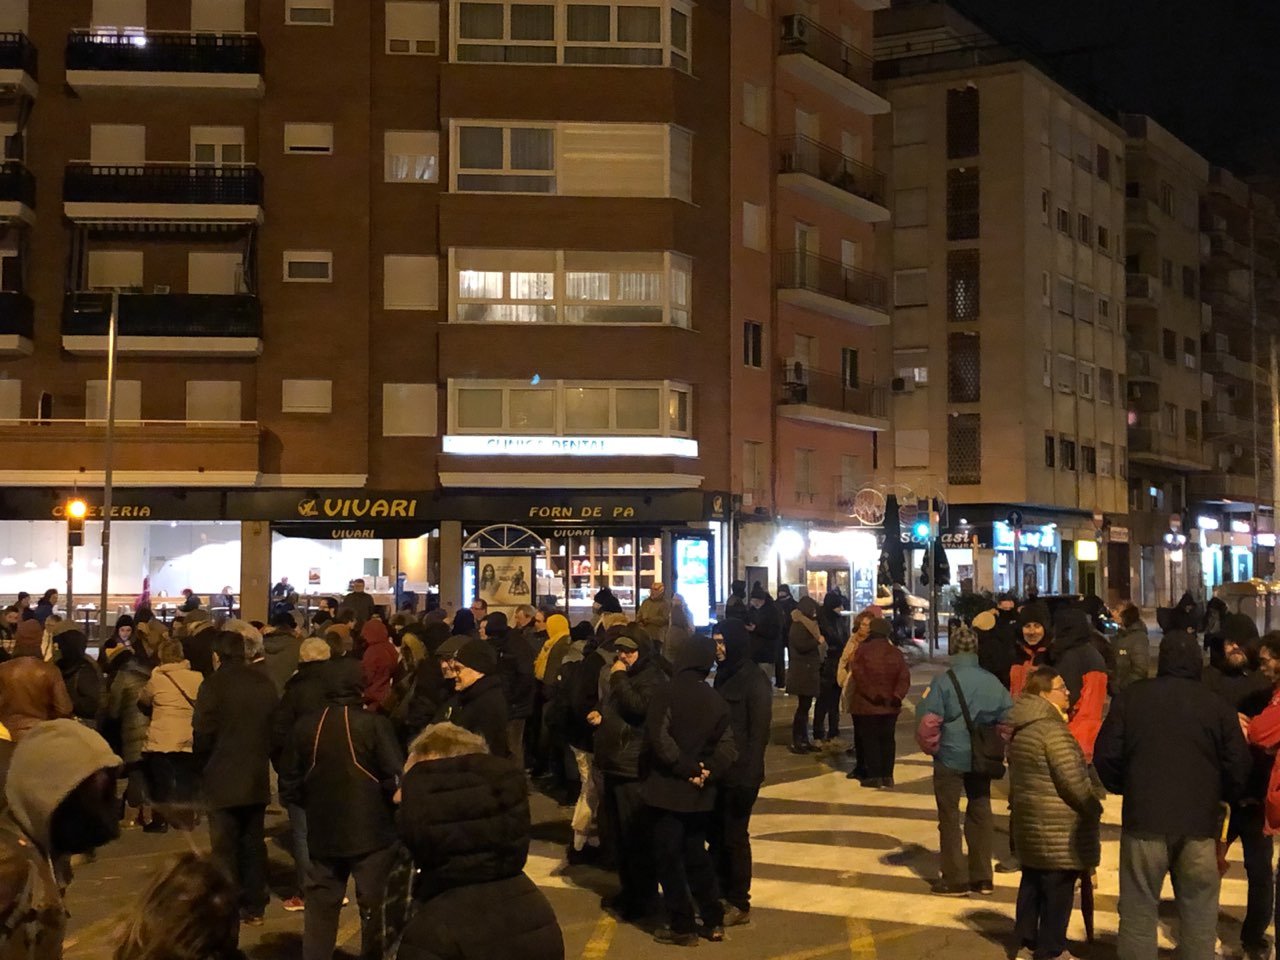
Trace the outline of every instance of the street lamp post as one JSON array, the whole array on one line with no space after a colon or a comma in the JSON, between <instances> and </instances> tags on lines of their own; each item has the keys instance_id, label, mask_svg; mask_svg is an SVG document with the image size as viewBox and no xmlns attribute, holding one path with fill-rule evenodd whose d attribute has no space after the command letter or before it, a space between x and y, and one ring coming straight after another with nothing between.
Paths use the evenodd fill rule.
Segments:
<instances>
[{"instance_id":1,"label":"street lamp post","mask_svg":"<svg viewBox=\"0 0 1280 960\"><path fill-rule=\"evenodd\" d=\"M111 524L116 385L116 367L119 312L119 291L112 291L108 335L106 401L106 424L104 448L104 477L101 544L102 554L99 607L99 637L105 641L107 634L107 613L110 555L110 528Z\"/></svg>"}]
</instances>

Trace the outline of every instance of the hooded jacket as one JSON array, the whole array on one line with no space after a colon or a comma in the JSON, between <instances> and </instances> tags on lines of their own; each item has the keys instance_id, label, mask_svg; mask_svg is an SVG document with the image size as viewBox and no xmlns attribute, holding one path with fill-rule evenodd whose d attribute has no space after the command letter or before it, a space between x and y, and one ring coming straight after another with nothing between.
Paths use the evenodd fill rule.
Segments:
<instances>
[{"instance_id":1,"label":"hooded jacket","mask_svg":"<svg viewBox=\"0 0 1280 960\"><path fill-rule=\"evenodd\" d=\"M149 717L139 709L140 695L149 680L152 670L148 663L128 650L116 655L113 665L117 668L107 694L105 716L118 735L119 752L126 763L133 764L141 761L148 735Z\"/></svg>"},{"instance_id":2,"label":"hooded jacket","mask_svg":"<svg viewBox=\"0 0 1280 960\"><path fill-rule=\"evenodd\" d=\"M750 641L741 621L725 620L717 624L714 633L723 636L725 658L717 665L713 688L727 703L737 757L722 779L723 785L732 789L757 790L763 782L765 775L765 753L768 742L772 713L772 687L766 675L755 666L750 655Z\"/></svg>"},{"instance_id":3,"label":"hooded jacket","mask_svg":"<svg viewBox=\"0 0 1280 960\"><path fill-rule=\"evenodd\" d=\"M998 678L1007 689L1010 685L1010 673L1016 661L1020 629L1015 611L992 609L979 614L973 619L972 626L978 638L978 651L979 665Z\"/></svg>"},{"instance_id":4,"label":"hooded jacket","mask_svg":"<svg viewBox=\"0 0 1280 960\"><path fill-rule=\"evenodd\" d=\"M1136 682L1115 698L1095 743L1094 765L1106 789L1123 795L1123 831L1149 837L1216 837L1221 803L1235 801L1246 788L1252 762L1235 711L1201 681L1202 649L1193 634L1172 635L1161 642L1157 678Z\"/></svg>"},{"instance_id":5,"label":"hooded jacket","mask_svg":"<svg viewBox=\"0 0 1280 960\"><path fill-rule=\"evenodd\" d=\"M820 632L826 644L825 655L820 667L820 681L825 686L833 686L838 684L837 675L839 660L849 636L846 621L841 612L844 604L844 599L839 593L832 591L825 595L817 617Z\"/></svg>"},{"instance_id":6,"label":"hooded jacket","mask_svg":"<svg viewBox=\"0 0 1280 960\"><path fill-rule=\"evenodd\" d=\"M272 715L271 756L278 770L290 735L300 720L323 709L336 673L344 673L350 682L362 685L363 677L356 661L341 659L300 662L296 671L286 684L284 692Z\"/></svg>"},{"instance_id":7,"label":"hooded jacket","mask_svg":"<svg viewBox=\"0 0 1280 960\"><path fill-rule=\"evenodd\" d=\"M1108 680L1105 661L1094 644L1096 633L1086 613L1078 608L1061 610L1056 619L1051 655L1055 668L1068 687L1070 702L1068 726L1080 745L1087 762L1092 760L1094 745L1100 727L1107 696Z\"/></svg>"},{"instance_id":8,"label":"hooded jacket","mask_svg":"<svg viewBox=\"0 0 1280 960\"><path fill-rule=\"evenodd\" d=\"M768 594L764 593L764 602L760 607L750 605L745 622L753 628L749 633L751 644L751 657L754 662L772 665L776 662L779 646L784 640L784 627L789 630L790 622L789 613L785 618L777 604L768 598Z\"/></svg>"},{"instance_id":9,"label":"hooded jacket","mask_svg":"<svg viewBox=\"0 0 1280 960\"><path fill-rule=\"evenodd\" d=\"M607 673L607 684L599 708L602 718L594 736L594 765L601 773L633 780L640 778L646 714L656 692L669 681L646 643L641 646L638 658L630 668Z\"/></svg>"},{"instance_id":10,"label":"hooded jacket","mask_svg":"<svg viewBox=\"0 0 1280 960\"><path fill-rule=\"evenodd\" d=\"M363 701L369 709L380 709L390 694L392 682L399 660L399 652L391 641L386 625L381 620L368 620L361 629L361 637L365 644L361 665L363 676Z\"/></svg>"},{"instance_id":11,"label":"hooded jacket","mask_svg":"<svg viewBox=\"0 0 1280 960\"><path fill-rule=\"evenodd\" d=\"M106 704L107 692L103 676L96 663L86 656L87 639L77 630L68 630L57 635L54 640L59 652L58 668L61 673L73 706L73 717L96 728L102 718Z\"/></svg>"},{"instance_id":12,"label":"hooded jacket","mask_svg":"<svg viewBox=\"0 0 1280 960\"><path fill-rule=\"evenodd\" d=\"M278 695L283 695L286 683L298 668L301 644L301 640L291 631L275 629L263 635L264 654L265 658L264 669L275 685Z\"/></svg>"},{"instance_id":13,"label":"hooded jacket","mask_svg":"<svg viewBox=\"0 0 1280 960\"><path fill-rule=\"evenodd\" d=\"M486 620L486 636L497 657L497 674L500 679L507 704L509 720L527 719L532 716L536 694L534 654L524 637L507 627L496 625L491 631Z\"/></svg>"},{"instance_id":14,"label":"hooded jacket","mask_svg":"<svg viewBox=\"0 0 1280 960\"><path fill-rule=\"evenodd\" d=\"M786 690L790 695L815 697L819 694L821 664L825 656L826 647L817 622L818 606L811 597L803 597L792 613L788 636L789 663L786 678Z\"/></svg>"},{"instance_id":15,"label":"hooded jacket","mask_svg":"<svg viewBox=\"0 0 1280 960\"><path fill-rule=\"evenodd\" d=\"M537 680L544 683L553 683L558 672L559 661L563 659L563 651L568 649L570 641L570 631L567 618L560 614L554 614L546 619L546 638L535 657L534 672ZM553 657L556 662L552 670ZM560 656L554 657L558 651Z\"/></svg>"},{"instance_id":16,"label":"hooded jacket","mask_svg":"<svg viewBox=\"0 0 1280 960\"><path fill-rule=\"evenodd\" d=\"M98 734L82 725L65 719L37 725L14 750L5 787L8 810L0 819L0 960L60 960L68 915L63 902L64 885L51 866L59 851L51 849L50 825L55 811L80 784L99 770L118 768L122 763Z\"/></svg>"},{"instance_id":17,"label":"hooded jacket","mask_svg":"<svg viewBox=\"0 0 1280 960\"><path fill-rule=\"evenodd\" d=\"M1014 731L1009 748L1010 828L1014 847L1022 866L1040 870L1092 871L1100 862L1099 820L1103 809L1100 800L1095 795L1082 752L1056 707L1039 695L1025 693L1014 705L1008 720Z\"/></svg>"},{"instance_id":18,"label":"hooded jacket","mask_svg":"<svg viewBox=\"0 0 1280 960\"><path fill-rule=\"evenodd\" d=\"M1136 623L1128 627L1122 627L1116 634L1112 642L1116 663L1114 682L1114 692L1118 693L1139 680L1150 678L1150 638L1146 625L1139 619Z\"/></svg>"},{"instance_id":19,"label":"hooded jacket","mask_svg":"<svg viewBox=\"0 0 1280 960\"><path fill-rule=\"evenodd\" d=\"M0 722L6 726L15 742L20 741L33 726L43 721L71 717L73 708L62 675L56 666L41 659L37 656L19 656L0 664Z\"/></svg>"}]
</instances>

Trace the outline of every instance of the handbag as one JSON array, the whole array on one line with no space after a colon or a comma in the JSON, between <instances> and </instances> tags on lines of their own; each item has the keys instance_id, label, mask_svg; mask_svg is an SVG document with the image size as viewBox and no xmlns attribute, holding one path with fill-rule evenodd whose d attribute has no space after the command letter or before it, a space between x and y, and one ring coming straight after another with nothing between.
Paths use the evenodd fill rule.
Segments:
<instances>
[{"instance_id":1,"label":"handbag","mask_svg":"<svg viewBox=\"0 0 1280 960\"><path fill-rule=\"evenodd\" d=\"M971 743L971 769L973 773L989 777L996 780L1003 778L1005 773L1005 747L1004 740L999 731L994 725L976 727L972 720L965 697L954 671L949 669L947 675L955 689Z\"/></svg>"}]
</instances>

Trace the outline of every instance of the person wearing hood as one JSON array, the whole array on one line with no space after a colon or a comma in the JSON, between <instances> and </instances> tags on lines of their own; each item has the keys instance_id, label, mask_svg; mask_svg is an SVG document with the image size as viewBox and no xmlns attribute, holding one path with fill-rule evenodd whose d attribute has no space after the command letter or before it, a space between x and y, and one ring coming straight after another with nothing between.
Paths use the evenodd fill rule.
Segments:
<instances>
[{"instance_id":1,"label":"person wearing hood","mask_svg":"<svg viewBox=\"0 0 1280 960\"><path fill-rule=\"evenodd\" d=\"M181 637L185 656L194 670L199 671L207 680L213 673L213 641L218 631L207 611L198 609L184 614L181 622L185 633Z\"/></svg>"},{"instance_id":2,"label":"person wearing hood","mask_svg":"<svg viewBox=\"0 0 1280 960\"><path fill-rule=\"evenodd\" d=\"M730 593L725 605L724 614L724 619L736 619L746 621L749 615L749 608L747 602L747 585L745 580L736 579L731 582Z\"/></svg>"},{"instance_id":3,"label":"person wearing hood","mask_svg":"<svg viewBox=\"0 0 1280 960\"><path fill-rule=\"evenodd\" d=\"M471 638L462 643L451 659L455 670L455 692L437 712L433 722L449 722L483 736L493 756L509 758L507 705L500 678L497 674L498 661L493 649L487 641L477 638Z\"/></svg>"},{"instance_id":4,"label":"person wearing hood","mask_svg":"<svg viewBox=\"0 0 1280 960\"><path fill-rule=\"evenodd\" d=\"M740 621L722 620L713 629L717 662L713 687L729 707L729 722L738 756L720 780L708 837L709 844L725 906L725 927L749 923L752 862L749 828L752 811L765 775L764 763L772 716L772 690L766 674L753 667L748 635Z\"/></svg>"},{"instance_id":5,"label":"person wearing hood","mask_svg":"<svg viewBox=\"0 0 1280 960\"><path fill-rule=\"evenodd\" d=\"M819 629L825 642L825 654L819 669L819 690L816 700L814 715L814 741L819 745L838 742L841 693L839 678L839 663L850 635L843 616L845 598L837 591L830 591L825 596L817 618Z\"/></svg>"},{"instance_id":6,"label":"person wearing hood","mask_svg":"<svg viewBox=\"0 0 1280 960\"><path fill-rule=\"evenodd\" d=\"M73 718L96 730L102 720L107 698L107 691L103 676L96 663L86 655L87 639L84 633L76 629L69 629L59 632L53 639L59 654L57 665L73 704Z\"/></svg>"},{"instance_id":7,"label":"person wearing hood","mask_svg":"<svg viewBox=\"0 0 1280 960\"><path fill-rule=\"evenodd\" d=\"M1105 661L1095 643L1097 633L1085 610L1077 608L1067 608L1059 611L1054 620L1054 638L1051 648L1051 660L1055 670L1067 684L1070 697L1068 726L1082 748L1087 763L1091 762L1097 733L1101 726L1107 698L1108 676Z\"/></svg>"},{"instance_id":8,"label":"person wearing hood","mask_svg":"<svg viewBox=\"0 0 1280 960\"><path fill-rule=\"evenodd\" d=\"M850 704L857 742L857 756L865 773L864 786L875 788L890 788L894 787L895 745L895 729L904 699L910 687L910 671L902 651L891 641L892 627L887 620L880 618L869 622L867 638L857 650L850 668L850 677L853 689Z\"/></svg>"},{"instance_id":9,"label":"person wearing hood","mask_svg":"<svg viewBox=\"0 0 1280 960\"><path fill-rule=\"evenodd\" d=\"M15 746L5 786L6 811L0 817L0 956L8 960L58 960L62 955L68 916L64 900L70 872L65 867L73 854L88 854L120 836L115 793L116 772L122 763L99 734L69 719L60 719L39 723Z\"/></svg>"},{"instance_id":10,"label":"person wearing hood","mask_svg":"<svg viewBox=\"0 0 1280 960\"><path fill-rule=\"evenodd\" d=\"M453 681L445 677L441 652L445 645L451 641L458 643L466 638L451 636L449 625L442 620L431 620L422 626L422 638L425 654L416 665L412 689L406 705L404 719L405 744L424 729L439 710L454 692Z\"/></svg>"},{"instance_id":11,"label":"person wearing hood","mask_svg":"<svg viewBox=\"0 0 1280 960\"><path fill-rule=\"evenodd\" d=\"M143 826L144 832L164 832L167 828L163 816L151 808L143 755L148 736L149 716L140 709L140 695L151 677L152 665L149 660L123 645L117 645L108 652L113 678L108 689L104 714L104 735L113 748L124 759L127 784L124 799L126 807L124 820L129 821L129 806L135 809L134 819Z\"/></svg>"},{"instance_id":12,"label":"person wearing hood","mask_svg":"<svg viewBox=\"0 0 1280 960\"><path fill-rule=\"evenodd\" d=\"M38 622L33 619L20 622L17 628L13 658L0 664L0 721L9 731L14 742L19 742L31 728L40 722L73 716L73 705L61 673L57 666L44 660L41 647L43 631Z\"/></svg>"},{"instance_id":13,"label":"person wearing hood","mask_svg":"<svg viewBox=\"0 0 1280 960\"><path fill-rule=\"evenodd\" d=\"M783 638L783 628L778 608L762 586L758 585L750 592L748 616L745 622L751 641L751 659L760 665L775 666L777 659L777 649ZM785 663L782 677L785 677Z\"/></svg>"},{"instance_id":14,"label":"person wearing hood","mask_svg":"<svg viewBox=\"0 0 1280 960\"><path fill-rule=\"evenodd\" d=\"M593 763L594 727L589 718L597 710L599 697L599 676L605 665L604 655L598 650L600 638L596 632L583 629L590 626L584 622L576 625L571 633L573 639L562 660L557 683L557 710L566 740L574 757L581 788L578 795L571 821L573 836L566 855L570 864L593 858L599 850L598 807L602 783Z\"/></svg>"},{"instance_id":15,"label":"person wearing hood","mask_svg":"<svg viewBox=\"0 0 1280 960\"><path fill-rule=\"evenodd\" d=\"M1201 681L1203 653L1194 633L1169 634L1160 645L1157 678L1133 684L1114 699L1095 743L1094 764L1104 787L1123 796L1120 850L1119 953L1124 958L1155 958L1159 899L1165 876L1172 874L1180 920L1179 955L1186 957L1214 956L1220 884L1215 842L1221 833L1222 804L1236 801L1247 789L1252 760L1235 711Z\"/></svg>"},{"instance_id":16,"label":"person wearing hood","mask_svg":"<svg viewBox=\"0 0 1280 960\"><path fill-rule=\"evenodd\" d=\"M505 613L494 611L481 624L481 633L494 652L497 662L496 670L507 706L507 741L511 757L520 769L524 769L524 727L533 714L536 693L535 664L533 651L522 636L512 634Z\"/></svg>"},{"instance_id":17,"label":"person wearing hood","mask_svg":"<svg viewBox=\"0 0 1280 960\"><path fill-rule=\"evenodd\" d=\"M1118 618L1120 628L1111 642L1116 662L1113 693L1119 693L1137 681L1150 677L1150 639L1146 625L1142 620L1139 609L1133 603L1126 603L1120 611Z\"/></svg>"},{"instance_id":18,"label":"person wearing hood","mask_svg":"<svg viewBox=\"0 0 1280 960\"><path fill-rule=\"evenodd\" d=\"M649 596L641 603L635 621L648 633L656 652L661 653L666 642L668 628L671 621L671 602L666 593L665 584L655 580L650 587Z\"/></svg>"},{"instance_id":19,"label":"person wearing hood","mask_svg":"<svg viewBox=\"0 0 1280 960\"><path fill-rule=\"evenodd\" d=\"M1015 698L1020 695L1027 676L1035 667L1047 664L1052 637L1050 630L1051 620L1048 608L1041 600L1027 603L1019 612L1018 619L1020 630L1019 642L1015 651L1015 663L1010 669L1009 693Z\"/></svg>"},{"instance_id":20,"label":"person wearing hood","mask_svg":"<svg viewBox=\"0 0 1280 960\"><path fill-rule=\"evenodd\" d=\"M805 596L792 613L788 636L790 666L786 689L788 694L797 697L798 702L793 718L791 752L798 754L812 752L815 748L809 737L809 713L820 686L820 667L826 652L826 645L817 623L818 605L812 598ZM731 619L726 612L726 619Z\"/></svg>"},{"instance_id":21,"label":"person wearing hood","mask_svg":"<svg viewBox=\"0 0 1280 960\"><path fill-rule=\"evenodd\" d=\"M110 637L100 647L97 659L98 664L105 674L108 662L107 651L118 645L133 646L133 636L135 624L134 618L128 615L121 615L117 620Z\"/></svg>"},{"instance_id":22,"label":"person wearing hood","mask_svg":"<svg viewBox=\"0 0 1280 960\"><path fill-rule=\"evenodd\" d=\"M399 660L399 653L391 639L386 625L381 619L373 618L364 623L360 633L364 646L364 654L360 661L363 678L363 695L366 709L373 711L380 710L390 694L392 682Z\"/></svg>"},{"instance_id":23,"label":"person wearing hood","mask_svg":"<svg viewBox=\"0 0 1280 960\"><path fill-rule=\"evenodd\" d=\"M641 766L647 710L657 692L669 681L654 653L648 633L637 623L612 642L617 654L607 673L607 685L599 707L600 721L594 737L594 763L604 780L602 821L611 836L609 846L615 853L621 890L607 905L626 920L639 920L653 913L657 905L656 869L652 855L652 840L642 791Z\"/></svg>"},{"instance_id":24,"label":"person wearing hood","mask_svg":"<svg viewBox=\"0 0 1280 960\"><path fill-rule=\"evenodd\" d=\"M392 864L396 835L393 800L404 758L389 717L361 709L368 694L359 677L349 672L327 671L328 684L322 708L298 720L287 740L280 766L279 786L281 799L287 806L301 806L306 812L306 833L310 863L306 883L302 960L331 960L336 944L340 910L349 879L354 877L361 922L362 957L375 956L375 918Z\"/></svg>"},{"instance_id":25,"label":"person wearing hood","mask_svg":"<svg viewBox=\"0 0 1280 960\"><path fill-rule=\"evenodd\" d=\"M1199 605L1189 591L1185 591L1174 606L1163 611L1163 621L1162 625L1165 636L1175 634L1197 636L1202 625L1202 617L1199 610Z\"/></svg>"},{"instance_id":26,"label":"person wearing hood","mask_svg":"<svg viewBox=\"0 0 1280 960\"><path fill-rule=\"evenodd\" d=\"M550 776L557 787L562 788L567 780L564 760L566 748L561 735L557 681L561 663L572 641L570 627L567 618L557 613L545 617L542 635L544 639L534 658L534 674L539 705L533 762L531 768L534 776Z\"/></svg>"},{"instance_id":27,"label":"person wearing hood","mask_svg":"<svg viewBox=\"0 0 1280 960\"><path fill-rule=\"evenodd\" d=\"M475 616L469 608L462 608L455 613L451 628L451 636L480 637Z\"/></svg>"},{"instance_id":28,"label":"person wearing hood","mask_svg":"<svg viewBox=\"0 0 1280 960\"><path fill-rule=\"evenodd\" d=\"M244 636L230 631L220 631L214 636L213 658L216 672L200 686L193 714L193 750L201 769L213 853L236 882L240 891L242 915L246 923L261 924L268 897L266 882L267 859L264 835L265 809L270 800L269 765L272 719L278 700L275 687L265 673L246 663Z\"/></svg>"},{"instance_id":29,"label":"person wearing hood","mask_svg":"<svg viewBox=\"0 0 1280 960\"><path fill-rule=\"evenodd\" d=\"M661 686L654 695L646 717L647 773L643 787L644 799L652 809L654 848L668 924L653 935L658 943L687 946L698 944L698 934L694 919L695 901L702 921L703 935L714 942L724 940L724 912L714 865L705 844L721 780L737 759L728 705L705 681L715 661L715 647L709 639L693 638L675 665L671 683Z\"/></svg>"},{"instance_id":30,"label":"person wearing hood","mask_svg":"<svg viewBox=\"0 0 1280 960\"><path fill-rule=\"evenodd\" d=\"M622 615L623 611L620 602L615 594L607 587L603 587L594 595L592 609L593 613L592 622L598 632L602 631L602 621L605 615L610 614Z\"/></svg>"},{"instance_id":31,"label":"person wearing hood","mask_svg":"<svg viewBox=\"0 0 1280 960\"><path fill-rule=\"evenodd\" d=\"M276 686L278 694L283 695L286 683L298 668L301 637L298 626L289 612L276 613L271 619L270 627L263 635L264 654L265 658L264 669Z\"/></svg>"},{"instance_id":32,"label":"person wearing hood","mask_svg":"<svg viewBox=\"0 0 1280 960\"><path fill-rule=\"evenodd\" d=\"M978 653L979 665L997 678L1008 689L1010 685L1010 674L1017 658L1019 630L1015 614L997 609L990 609L980 613L974 617L971 625L978 639Z\"/></svg>"},{"instance_id":33,"label":"person wearing hood","mask_svg":"<svg viewBox=\"0 0 1280 960\"><path fill-rule=\"evenodd\" d=\"M1067 929L1073 906L1075 886L1080 875L1093 873L1101 859L1099 824L1103 805L1095 793L1084 756L1066 724L1069 695L1065 681L1050 667L1038 667L1029 675L1023 693L1008 716L1013 731L1008 753L1010 785L1010 834L1022 866L1015 928L1019 943L1036 958L1058 958L1067 954Z\"/></svg>"}]
</instances>

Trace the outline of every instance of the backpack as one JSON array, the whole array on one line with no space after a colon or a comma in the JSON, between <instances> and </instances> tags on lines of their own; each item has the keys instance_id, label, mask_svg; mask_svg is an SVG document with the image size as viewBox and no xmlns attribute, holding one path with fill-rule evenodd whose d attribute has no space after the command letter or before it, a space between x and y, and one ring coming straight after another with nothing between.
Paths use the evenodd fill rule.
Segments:
<instances>
[{"instance_id":1,"label":"backpack","mask_svg":"<svg viewBox=\"0 0 1280 960\"><path fill-rule=\"evenodd\" d=\"M997 780L1005 776L1005 746L1004 739L995 725L974 726L960 683L953 670L948 669L947 675L954 687L970 739L971 749L971 772L988 777Z\"/></svg>"}]
</instances>

